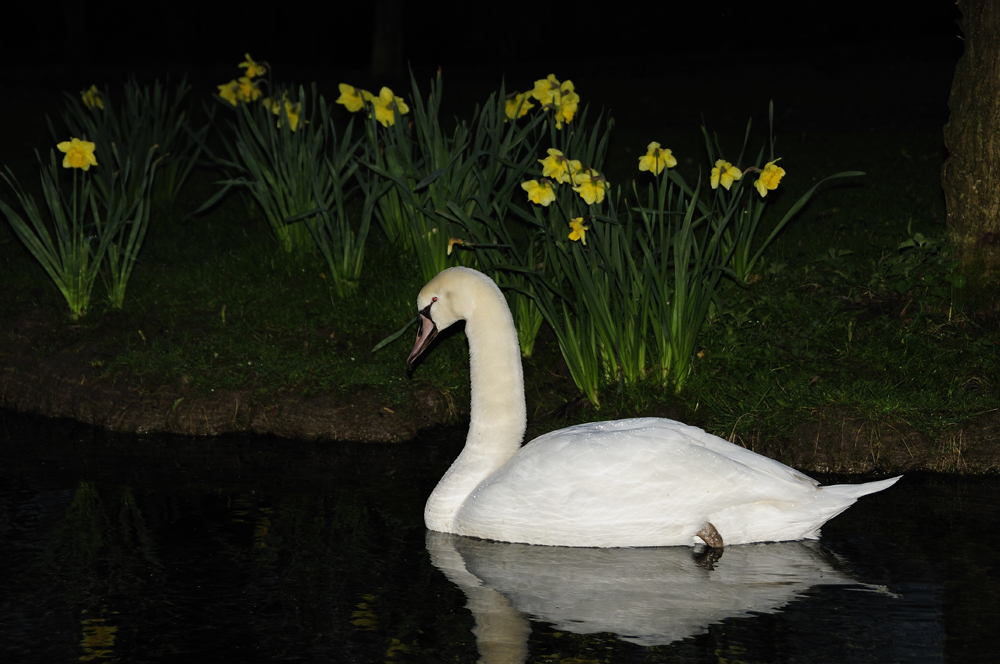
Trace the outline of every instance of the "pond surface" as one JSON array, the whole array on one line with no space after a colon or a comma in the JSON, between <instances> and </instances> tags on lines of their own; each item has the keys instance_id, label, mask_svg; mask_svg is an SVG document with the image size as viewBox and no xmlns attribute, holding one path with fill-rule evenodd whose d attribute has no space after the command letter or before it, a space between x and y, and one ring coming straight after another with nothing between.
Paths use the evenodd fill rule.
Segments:
<instances>
[{"instance_id":1,"label":"pond surface","mask_svg":"<svg viewBox=\"0 0 1000 664\"><path fill-rule=\"evenodd\" d=\"M1000 478L910 474L889 490L863 499L827 525L819 542L728 547L720 556L689 548L596 550L502 544L426 533L422 521L423 501L463 444L464 429L438 431L431 439L405 445L323 445L273 439L114 438L71 423L0 414L0 660L8 662L476 662L890 662L995 661L1000 642ZM821 477L823 481L870 479Z\"/></svg>"}]
</instances>

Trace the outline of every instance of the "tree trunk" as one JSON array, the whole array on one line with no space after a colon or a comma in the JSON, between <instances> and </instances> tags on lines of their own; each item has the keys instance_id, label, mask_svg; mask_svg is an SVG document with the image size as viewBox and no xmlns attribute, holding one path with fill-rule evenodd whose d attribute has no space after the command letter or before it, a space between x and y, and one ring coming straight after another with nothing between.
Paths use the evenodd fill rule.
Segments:
<instances>
[{"instance_id":1,"label":"tree trunk","mask_svg":"<svg viewBox=\"0 0 1000 664\"><path fill-rule=\"evenodd\" d=\"M944 140L949 153L942 170L942 185L946 198L947 224L951 238L957 247L957 258L967 272L997 271L1000 266L1000 3L995 0L959 0L958 4L963 16L958 25L964 33L965 51L958 61L949 100L950 118L944 129Z\"/></svg>"}]
</instances>

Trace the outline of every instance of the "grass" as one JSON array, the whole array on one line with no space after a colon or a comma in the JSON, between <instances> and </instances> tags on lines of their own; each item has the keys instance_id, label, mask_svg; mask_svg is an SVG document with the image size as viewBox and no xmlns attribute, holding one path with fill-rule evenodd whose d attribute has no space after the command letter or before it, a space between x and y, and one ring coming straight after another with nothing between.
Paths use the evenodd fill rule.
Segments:
<instances>
[{"instance_id":1,"label":"grass","mask_svg":"<svg viewBox=\"0 0 1000 664\"><path fill-rule=\"evenodd\" d=\"M904 296L883 296L852 287L832 266L811 267L807 262L798 271L791 267L761 280L759 294L751 295L729 292L732 315L718 319L706 335L704 351L687 396L711 412L716 427L746 437L777 432L787 434L813 411L835 407L872 420L901 420L928 434L998 405L995 380L1000 363L994 331L953 312L951 318L934 303L912 302Z\"/></svg>"},{"instance_id":2,"label":"grass","mask_svg":"<svg viewBox=\"0 0 1000 664\"><path fill-rule=\"evenodd\" d=\"M103 364L109 374L121 369L156 383L185 386L196 394L219 390L251 389L264 402L290 390L309 395L338 390L346 392L359 385L375 385L401 400L409 392L398 385L408 379L405 368L409 334L381 352L370 353L377 342L411 320L415 294L422 285L416 266L393 252L380 237L369 242L366 263L379 271L367 270L356 297L341 300L335 295L326 264L319 255L296 259L279 248L264 217L247 200L234 196L207 216L184 220L185 208L162 211L154 218L122 312L112 312L98 285L91 314L77 323L76 335L82 342L99 339L114 352ZM6 225L0 231L0 246L4 246L0 308L11 319L39 307L62 310L55 291ZM444 348L425 361L424 375L448 376L436 381L444 391L466 384L463 342L457 337L444 341ZM210 192L215 175L199 171L190 186Z\"/></svg>"},{"instance_id":3,"label":"grass","mask_svg":"<svg viewBox=\"0 0 1000 664\"><path fill-rule=\"evenodd\" d=\"M348 391L359 385L377 385L402 398L407 392L398 388L407 377L404 369L407 337L389 350L373 354L371 348L410 319L414 294L421 285L414 269L381 241L370 244L367 260L385 272L367 272L355 297L340 300L320 256L290 257L268 237L269 230L240 199L233 199L220 211L204 219L191 221L181 235L197 234L203 238L198 251L162 236L157 248L150 247L149 269L135 285L136 293L115 343L123 351L108 364L109 370L120 366L136 374L152 374L172 383L179 381L197 391L253 389L264 400L290 390L310 395L331 391ZM454 340L451 348L431 358L428 373L449 375L456 379L461 375L461 344ZM385 274L403 275L401 280L384 278Z\"/></svg>"},{"instance_id":4,"label":"grass","mask_svg":"<svg viewBox=\"0 0 1000 664\"><path fill-rule=\"evenodd\" d=\"M715 428L742 436L786 434L816 409L836 407L873 420L901 420L929 434L998 406L998 374L997 322L954 307L949 260L938 248L897 250L899 243L915 232L943 238L944 209L937 180L943 153L938 136L913 134L821 137L788 142L788 163L803 162L805 155L817 155L817 174L838 166L840 157L848 155L869 175L860 184L832 187L809 206L767 256L769 266L758 282L744 292L731 285L724 295L725 309L704 336L705 353L689 391L688 401L711 411ZM795 185L789 182L786 198L795 198Z\"/></svg>"},{"instance_id":5,"label":"grass","mask_svg":"<svg viewBox=\"0 0 1000 664\"><path fill-rule=\"evenodd\" d=\"M832 407L875 422L902 422L931 435L1000 406L1000 347L996 320L952 298L949 263L941 245L898 251L897 246L913 234L944 238L944 206L938 181L945 150L936 132L780 135L776 152L788 172L766 217L772 224L817 179L839 170L866 170L866 177L830 185L817 194L764 255L761 271L747 288L728 281L701 337L692 375L679 400L648 382L626 390L604 385L600 412L583 408L550 333L543 332L526 369L530 415L536 419L555 411L579 420L678 411L723 437L788 437L802 421ZM426 383L462 402L468 394L467 350L460 331L445 335L411 375L404 368L412 337L409 332L376 354L371 347L411 320L422 280L416 260L396 253L377 228L371 231L359 286L353 298L337 298L321 257L291 258L275 244L270 226L249 199L232 196L202 217L185 217L216 191L215 172L195 170L174 204L155 208L122 312L112 311L97 286L89 315L73 327L76 340L101 340L105 373L141 378L148 390L158 385L182 386L195 393L248 389L265 404L291 392L309 396L373 386L395 400L407 399L415 383ZM0 316L13 320L38 308L63 311L64 305L39 266L5 224L0 225ZM640 177L634 165L651 137L648 128L615 127L606 169L613 185ZM691 182L708 169L698 126L670 142L682 173ZM23 183L34 177L34 165L27 161L10 164ZM37 352L53 352L59 346L48 343Z\"/></svg>"}]
</instances>

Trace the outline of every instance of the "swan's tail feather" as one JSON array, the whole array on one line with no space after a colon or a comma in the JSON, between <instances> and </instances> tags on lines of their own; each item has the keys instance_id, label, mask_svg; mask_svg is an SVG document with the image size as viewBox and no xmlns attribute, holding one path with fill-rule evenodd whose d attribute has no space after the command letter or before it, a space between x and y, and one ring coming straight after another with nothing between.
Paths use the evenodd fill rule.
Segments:
<instances>
[{"instance_id":1,"label":"swan's tail feather","mask_svg":"<svg viewBox=\"0 0 1000 664\"><path fill-rule=\"evenodd\" d=\"M808 539L813 539L819 536L819 530L825 523L851 506L859 497L887 489L897 482L902 475L888 479L862 484L837 484L821 487L817 493L813 508L814 521L808 531L799 536Z\"/></svg>"},{"instance_id":2,"label":"swan's tail feather","mask_svg":"<svg viewBox=\"0 0 1000 664\"><path fill-rule=\"evenodd\" d=\"M881 491L888 488L897 482L903 476L898 476L888 479L860 484L846 484L826 486L821 488L821 492L832 498L836 496L852 502L863 496Z\"/></svg>"},{"instance_id":3,"label":"swan's tail feather","mask_svg":"<svg viewBox=\"0 0 1000 664\"><path fill-rule=\"evenodd\" d=\"M898 476L889 479L861 484L847 484L824 486L819 489L815 505L821 517L812 532L813 536L818 535L819 528L828 521L841 513L855 503L857 498L889 488L903 476Z\"/></svg>"},{"instance_id":4,"label":"swan's tail feather","mask_svg":"<svg viewBox=\"0 0 1000 664\"><path fill-rule=\"evenodd\" d=\"M818 538L823 525L847 509L862 496L886 489L901 478L897 477L885 480L853 485L848 484L818 487L810 500L794 502L764 501L740 504L709 515L711 522L725 540L726 545L768 541L780 541Z\"/></svg>"}]
</instances>

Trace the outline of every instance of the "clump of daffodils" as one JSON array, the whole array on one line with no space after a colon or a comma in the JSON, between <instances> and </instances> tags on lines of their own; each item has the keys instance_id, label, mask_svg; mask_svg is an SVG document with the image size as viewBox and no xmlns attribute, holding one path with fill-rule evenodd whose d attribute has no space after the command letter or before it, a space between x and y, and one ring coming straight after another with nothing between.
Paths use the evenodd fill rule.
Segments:
<instances>
[{"instance_id":1,"label":"clump of daffodils","mask_svg":"<svg viewBox=\"0 0 1000 664\"><path fill-rule=\"evenodd\" d=\"M571 80L561 81L553 74L549 74L546 78L535 81L533 89L526 93L515 92L508 95L505 101L505 113L508 120L515 120L523 117L537 105L531 100L537 101L543 112L551 112L557 129L562 129L563 124L571 122L577 111L580 99Z\"/></svg>"},{"instance_id":2,"label":"clump of daffodils","mask_svg":"<svg viewBox=\"0 0 1000 664\"><path fill-rule=\"evenodd\" d=\"M715 166L712 170L712 176L709 182L713 189L718 189L720 184L728 190L734 182L750 172L760 173L760 177L753 183L761 197L767 196L767 192L772 191L778 188L778 184L785 175L785 169L777 165L778 159L767 162L762 169L752 165L743 172L724 159L720 159L715 162Z\"/></svg>"},{"instance_id":3,"label":"clump of daffodils","mask_svg":"<svg viewBox=\"0 0 1000 664\"><path fill-rule=\"evenodd\" d=\"M266 73L267 69L264 65L257 63L246 53L246 60L237 65L241 68L246 69L245 75L218 86L219 96L234 107L240 102L248 103L259 100L263 95L255 79Z\"/></svg>"},{"instance_id":4,"label":"clump of daffodils","mask_svg":"<svg viewBox=\"0 0 1000 664\"><path fill-rule=\"evenodd\" d=\"M785 173L784 169L776 165L777 159L766 164L762 170L752 166L743 171L724 159L718 159L711 170L710 179L710 187L717 190L720 185L727 190L747 172L756 172L760 174L754 185L762 197L766 196L768 191L776 189ZM678 164L670 149L662 149L659 143L654 141L648 144L646 154L639 158L639 170L652 172L655 176L667 168L672 168Z\"/></svg>"},{"instance_id":5,"label":"clump of daffodils","mask_svg":"<svg viewBox=\"0 0 1000 664\"><path fill-rule=\"evenodd\" d=\"M384 127L395 125L395 110L401 115L409 114L409 108L404 99L395 95L390 88L383 86L377 96L366 90L361 89L342 83L338 85L341 95L335 102L343 105L350 112L357 112L365 108L369 108L369 118L373 113L376 120Z\"/></svg>"},{"instance_id":6,"label":"clump of daffodils","mask_svg":"<svg viewBox=\"0 0 1000 664\"><path fill-rule=\"evenodd\" d=\"M560 82L553 73L544 78L537 80L531 94L533 98L540 102L542 109L553 112L553 116L557 129L561 129L564 122L571 122L576 112L579 102L579 96L575 91L572 81Z\"/></svg>"},{"instance_id":7,"label":"clump of daffodils","mask_svg":"<svg viewBox=\"0 0 1000 664\"><path fill-rule=\"evenodd\" d=\"M542 180L532 180L522 183L521 187L527 192L529 201L538 205L547 206L556 199L555 186L559 184L571 184L573 191L577 192L588 205L603 202L608 186L606 179L593 168L583 168L579 160L568 159L559 149L548 148L548 158L536 160L543 166Z\"/></svg>"},{"instance_id":8,"label":"clump of daffodils","mask_svg":"<svg viewBox=\"0 0 1000 664\"><path fill-rule=\"evenodd\" d=\"M564 156L560 150L552 148L547 150L549 156L542 160L537 161L543 165L543 176L554 180L560 183L570 183L574 175L582 170L581 162L577 160L571 160Z\"/></svg>"},{"instance_id":9,"label":"clump of daffodils","mask_svg":"<svg viewBox=\"0 0 1000 664\"><path fill-rule=\"evenodd\" d=\"M560 184L567 184L589 205L602 203L609 188L607 181L598 171L592 168L584 168L579 160L570 159L559 150L554 148L549 148L547 158L537 160L542 166L542 178L525 181L521 185L531 203L546 207L556 200L556 187ZM569 220L570 230L568 238L586 245L586 232L590 227L583 225L583 216Z\"/></svg>"},{"instance_id":10,"label":"clump of daffodils","mask_svg":"<svg viewBox=\"0 0 1000 664\"><path fill-rule=\"evenodd\" d=\"M728 190L734 181L739 179L748 172L757 172L759 176L754 185L761 197L765 197L768 191L775 190L779 185L781 179L786 173L784 169L776 165L777 159L766 164L763 169L752 166L741 171L728 162L719 159L711 172L710 184L713 189L717 189L720 184Z\"/></svg>"}]
</instances>

